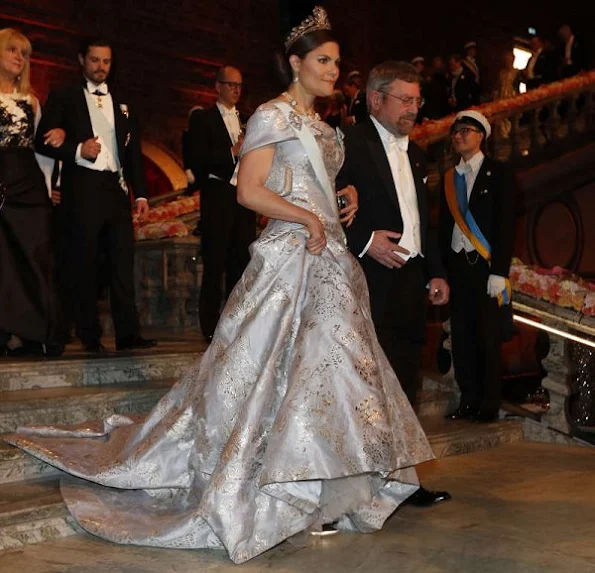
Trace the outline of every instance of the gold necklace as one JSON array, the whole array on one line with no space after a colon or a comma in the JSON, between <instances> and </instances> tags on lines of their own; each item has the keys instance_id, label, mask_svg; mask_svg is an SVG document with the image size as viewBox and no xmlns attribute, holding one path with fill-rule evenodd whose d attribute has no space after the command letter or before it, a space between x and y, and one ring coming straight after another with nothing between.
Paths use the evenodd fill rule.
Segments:
<instances>
[{"instance_id":1,"label":"gold necklace","mask_svg":"<svg viewBox=\"0 0 595 573\"><path fill-rule=\"evenodd\" d=\"M284 97L296 112L301 115L304 115L314 120L320 120L320 116L314 109L307 111L293 98L289 92L286 91L281 94L282 97Z\"/></svg>"}]
</instances>

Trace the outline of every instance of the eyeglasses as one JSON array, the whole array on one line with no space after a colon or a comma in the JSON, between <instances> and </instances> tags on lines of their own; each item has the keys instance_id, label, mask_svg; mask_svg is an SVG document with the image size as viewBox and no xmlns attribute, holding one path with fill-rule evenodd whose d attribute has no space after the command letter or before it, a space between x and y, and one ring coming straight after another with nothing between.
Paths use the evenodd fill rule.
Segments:
<instances>
[{"instance_id":1,"label":"eyeglasses","mask_svg":"<svg viewBox=\"0 0 595 573\"><path fill-rule=\"evenodd\" d=\"M381 93L389 96L399 100L406 106L411 106L415 103L418 108L424 107L425 99L421 97L404 96L396 95L381 90L377 90Z\"/></svg>"},{"instance_id":2,"label":"eyeglasses","mask_svg":"<svg viewBox=\"0 0 595 573\"><path fill-rule=\"evenodd\" d=\"M476 129L469 127L459 127L461 128L451 129L450 134L451 137L453 137L457 134L459 134L464 137L465 137L471 132L480 133L480 131Z\"/></svg>"},{"instance_id":3,"label":"eyeglasses","mask_svg":"<svg viewBox=\"0 0 595 573\"><path fill-rule=\"evenodd\" d=\"M233 89L241 89L243 84L241 82L225 81L219 81L218 83L226 85Z\"/></svg>"}]
</instances>

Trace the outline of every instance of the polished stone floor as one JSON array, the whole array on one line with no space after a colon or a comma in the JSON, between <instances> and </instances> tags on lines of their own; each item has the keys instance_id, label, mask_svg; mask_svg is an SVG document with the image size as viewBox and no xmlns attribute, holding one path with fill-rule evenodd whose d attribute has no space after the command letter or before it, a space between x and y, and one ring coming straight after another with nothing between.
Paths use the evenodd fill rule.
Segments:
<instances>
[{"instance_id":1,"label":"polished stone floor","mask_svg":"<svg viewBox=\"0 0 595 573\"><path fill-rule=\"evenodd\" d=\"M129 356L140 356L165 354L173 352L191 352L204 351L208 345L198 328L175 329L171 328L145 328L142 332L143 337L157 339L158 345L145 350L115 352L115 341L113 336L103 336L101 340L107 351L105 354L99 355L85 352L79 340L75 339L67 345L62 356L58 358L52 358L52 361L67 362L72 360L122 357ZM29 355L20 357L0 357L0 366L4 364L16 364L40 362L48 360L40 355Z\"/></svg>"},{"instance_id":2,"label":"polished stone floor","mask_svg":"<svg viewBox=\"0 0 595 573\"><path fill-rule=\"evenodd\" d=\"M225 573L233 571L295 573L333 573L338 572L373 573L595 573L595 448L518 442L491 450L451 457L427 464L419 469L425 487L447 489L453 494L453 501L430 509L403 507L395 513L381 532L369 535L341 534L325 539L307 537L284 543L261 556L240 566L233 565L223 552L169 550L117 546L89 536L78 536L0 553L0 572L8 573Z\"/></svg>"}]
</instances>

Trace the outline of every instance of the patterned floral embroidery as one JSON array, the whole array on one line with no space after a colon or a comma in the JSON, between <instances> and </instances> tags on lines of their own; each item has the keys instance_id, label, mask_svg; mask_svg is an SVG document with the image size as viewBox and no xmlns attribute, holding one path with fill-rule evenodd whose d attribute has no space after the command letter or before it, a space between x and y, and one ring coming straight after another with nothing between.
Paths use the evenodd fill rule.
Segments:
<instances>
[{"instance_id":1,"label":"patterned floral embroidery","mask_svg":"<svg viewBox=\"0 0 595 573\"><path fill-rule=\"evenodd\" d=\"M0 148L23 148L34 149L35 115L33 105L30 97L17 94L12 95L0 94Z\"/></svg>"}]
</instances>

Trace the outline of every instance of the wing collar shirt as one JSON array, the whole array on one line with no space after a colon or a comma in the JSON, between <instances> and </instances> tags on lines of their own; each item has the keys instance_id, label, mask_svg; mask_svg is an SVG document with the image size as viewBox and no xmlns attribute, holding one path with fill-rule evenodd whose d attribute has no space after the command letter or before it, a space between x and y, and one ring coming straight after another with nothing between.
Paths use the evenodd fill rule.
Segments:
<instances>
[{"instance_id":1,"label":"wing collar shirt","mask_svg":"<svg viewBox=\"0 0 595 573\"><path fill-rule=\"evenodd\" d=\"M395 187L403 224L403 230L399 245L409 251L409 255L397 253L406 260L418 255L423 256L421 249L420 221L416 187L407 152L409 143L409 137L397 137L392 134L374 117L370 116L375 127L380 137L388 159ZM360 259L367 251L372 242L375 233L372 233L369 242L359 255Z\"/></svg>"},{"instance_id":2,"label":"wing collar shirt","mask_svg":"<svg viewBox=\"0 0 595 573\"><path fill-rule=\"evenodd\" d=\"M115 125L113 100L106 83L97 85L87 80L85 95L92 125L94 137L98 137L98 141L102 148L95 161L90 161L82 157L81 153L82 143L77 146L75 161L77 165L93 170L117 172L119 168L118 152L115 134ZM98 91L101 95L94 93Z\"/></svg>"},{"instance_id":3,"label":"wing collar shirt","mask_svg":"<svg viewBox=\"0 0 595 573\"><path fill-rule=\"evenodd\" d=\"M233 145L238 141L240 134L240 125L237 111L235 107L229 109L219 102L217 102L216 105L220 112L223 119Z\"/></svg>"}]
</instances>

